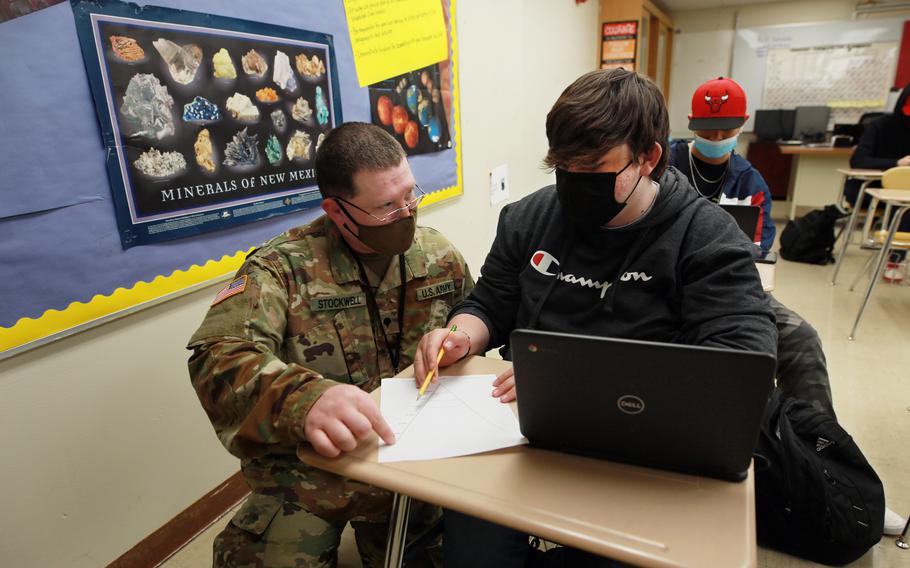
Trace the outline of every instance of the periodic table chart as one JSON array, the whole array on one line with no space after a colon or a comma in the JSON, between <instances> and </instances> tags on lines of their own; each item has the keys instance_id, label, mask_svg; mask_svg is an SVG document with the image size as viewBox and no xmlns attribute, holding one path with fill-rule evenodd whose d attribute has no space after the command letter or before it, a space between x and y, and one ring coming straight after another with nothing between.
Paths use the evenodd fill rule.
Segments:
<instances>
[{"instance_id":1,"label":"periodic table chart","mask_svg":"<svg viewBox=\"0 0 910 568\"><path fill-rule=\"evenodd\" d=\"M769 49L767 53L763 99L763 108L794 108L798 106L826 105L831 108L830 128L835 123L856 123L863 113L884 110L897 59L898 47L896 42L875 43L801 48L783 48Z\"/></svg>"}]
</instances>

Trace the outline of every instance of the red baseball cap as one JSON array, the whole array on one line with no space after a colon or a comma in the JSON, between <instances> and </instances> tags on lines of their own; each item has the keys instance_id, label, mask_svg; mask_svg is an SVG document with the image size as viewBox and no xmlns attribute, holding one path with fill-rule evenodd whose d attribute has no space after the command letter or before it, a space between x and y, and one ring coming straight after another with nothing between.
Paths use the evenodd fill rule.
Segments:
<instances>
[{"instance_id":1,"label":"red baseball cap","mask_svg":"<svg viewBox=\"0 0 910 568\"><path fill-rule=\"evenodd\" d=\"M724 130L737 128L743 125L749 116L746 112L747 104L745 93L741 86L731 79L722 77L704 83L697 88L693 96L691 106L692 111L689 117L689 129L694 131L699 130Z\"/></svg>"}]
</instances>

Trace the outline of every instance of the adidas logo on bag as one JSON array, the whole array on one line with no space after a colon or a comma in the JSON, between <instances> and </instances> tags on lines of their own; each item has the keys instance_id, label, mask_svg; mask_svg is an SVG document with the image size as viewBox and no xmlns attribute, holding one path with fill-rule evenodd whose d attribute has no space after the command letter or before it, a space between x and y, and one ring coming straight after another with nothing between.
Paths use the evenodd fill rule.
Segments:
<instances>
[{"instance_id":1,"label":"adidas logo on bag","mask_svg":"<svg viewBox=\"0 0 910 568\"><path fill-rule=\"evenodd\" d=\"M816 452L820 452L825 449L835 444L835 442L826 439L822 437L818 437L816 444Z\"/></svg>"}]
</instances>

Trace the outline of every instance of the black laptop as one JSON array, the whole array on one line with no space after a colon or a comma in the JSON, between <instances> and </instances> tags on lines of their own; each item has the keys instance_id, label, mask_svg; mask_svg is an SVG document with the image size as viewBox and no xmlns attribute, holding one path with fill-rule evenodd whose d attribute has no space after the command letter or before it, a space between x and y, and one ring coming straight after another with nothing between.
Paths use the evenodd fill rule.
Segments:
<instances>
[{"instance_id":1,"label":"black laptop","mask_svg":"<svg viewBox=\"0 0 910 568\"><path fill-rule=\"evenodd\" d=\"M510 335L520 427L531 446L692 474L737 481L745 479L765 406L771 391L776 362L772 355L758 353L517 329Z\"/></svg>"},{"instance_id":2,"label":"black laptop","mask_svg":"<svg viewBox=\"0 0 910 568\"><path fill-rule=\"evenodd\" d=\"M758 223L760 210L759 206L745 205L721 204L719 206L732 216L740 228L750 240L754 240L758 227ZM756 262L773 264L777 262L777 252L763 250L756 243L755 258Z\"/></svg>"},{"instance_id":3,"label":"black laptop","mask_svg":"<svg viewBox=\"0 0 910 568\"><path fill-rule=\"evenodd\" d=\"M747 236L750 240L754 240L758 224L760 210L759 206L745 205L720 204L720 207L732 216L740 228Z\"/></svg>"}]
</instances>

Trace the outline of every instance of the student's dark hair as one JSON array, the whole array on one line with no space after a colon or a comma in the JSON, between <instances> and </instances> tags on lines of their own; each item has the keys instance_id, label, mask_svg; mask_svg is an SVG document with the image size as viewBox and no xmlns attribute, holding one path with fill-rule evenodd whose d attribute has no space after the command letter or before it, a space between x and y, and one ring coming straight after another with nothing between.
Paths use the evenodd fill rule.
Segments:
<instances>
[{"instance_id":1,"label":"student's dark hair","mask_svg":"<svg viewBox=\"0 0 910 568\"><path fill-rule=\"evenodd\" d=\"M361 122L346 122L329 132L316 152L315 165L316 180L323 198L334 197L350 198L354 196L353 177L357 172L382 170L398 166L405 157L404 149L393 136L378 126Z\"/></svg>"},{"instance_id":2,"label":"student's dark hair","mask_svg":"<svg viewBox=\"0 0 910 568\"><path fill-rule=\"evenodd\" d=\"M571 165L596 163L606 152L624 143L628 144L635 158L651 150L655 141L662 146L662 155L651 177L655 179L663 173L668 159L669 118L663 96L656 84L645 76L621 69L592 71L580 77L564 90L547 115L546 132L550 147L543 163L548 168L565 168Z\"/></svg>"}]
</instances>

